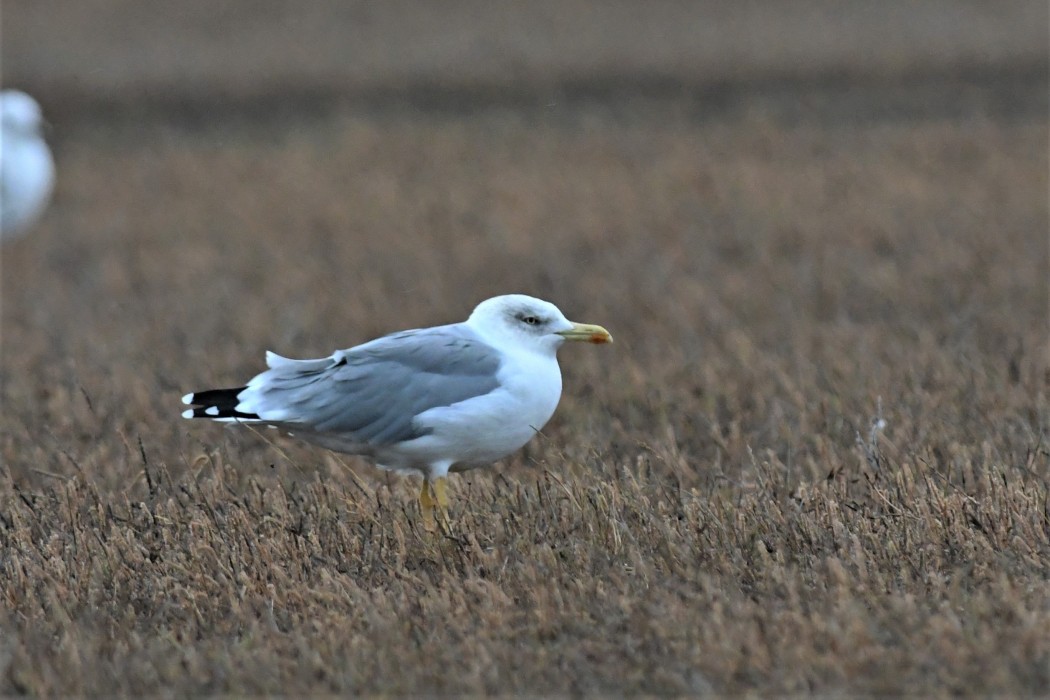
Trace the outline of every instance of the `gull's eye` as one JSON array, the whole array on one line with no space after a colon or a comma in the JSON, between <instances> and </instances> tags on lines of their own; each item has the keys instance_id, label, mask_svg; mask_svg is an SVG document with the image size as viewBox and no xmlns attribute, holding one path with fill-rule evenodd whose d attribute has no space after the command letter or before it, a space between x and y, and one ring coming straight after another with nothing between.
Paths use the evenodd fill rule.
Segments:
<instances>
[{"instance_id":1,"label":"gull's eye","mask_svg":"<svg viewBox=\"0 0 1050 700\"><path fill-rule=\"evenodd\" d=\"M522 322L528 325L533 326L540 324L540 319L535 316L528 315L521 318Z\"/></svg>"}]
</instances>

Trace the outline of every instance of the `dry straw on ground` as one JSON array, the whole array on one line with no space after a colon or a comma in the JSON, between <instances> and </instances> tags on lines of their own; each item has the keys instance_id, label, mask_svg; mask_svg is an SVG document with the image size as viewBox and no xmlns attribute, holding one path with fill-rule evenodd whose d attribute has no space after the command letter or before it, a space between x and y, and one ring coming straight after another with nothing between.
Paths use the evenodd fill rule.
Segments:
<instances>
[{"instance_id":1,"label":"dry straw on ground","mask_svg":"<svg viewBox=\"0 0 1050 700\"><path fill-rule=\"evenodd\" d=\"M757 98L730 113L710 115L688 100L479 109L467 115L342 108L259 124L231 114L204 125L159 119L66 123L55 144L62 171L54 208L37 234L4 250L0 526L0 692L37 694L610 693L1033 694L1050 686L1050 509L1048 451L1046 124L1041 108L995 112L996 94L972 86L963 111L898 108L875 119L787 110ZM261 367L263 349L310 357L406 326L457 320L479 299L509 290L552 298L570 315L606 324L618 339L611 352L563 352L567 395L545 434L499 468L452 479L458 537L438 541L421 534L413 484L296 443L179 421L178 395L191 388L234 380Z\"/></svg>"}]
</instances>

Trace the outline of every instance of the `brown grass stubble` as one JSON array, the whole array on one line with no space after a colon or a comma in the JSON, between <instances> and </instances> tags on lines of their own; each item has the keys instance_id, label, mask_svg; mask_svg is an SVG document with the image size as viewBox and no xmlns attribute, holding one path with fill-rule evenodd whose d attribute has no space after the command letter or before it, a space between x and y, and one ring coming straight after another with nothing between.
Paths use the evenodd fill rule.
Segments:
<instances>
[{"instance_id":1,"label":"brown grass stubble","mask_svg":"<svg viewBox=\"0 0 1050 700\"><path fill-rule=\"evenodd\" d=\"M1046 316L1046 125L973 119L787 126L766 120L690 122L671 109L659 119L617 120L596 109L561 120L492 111L464 120L343 114L301 125L194 130L171 124L72 125L57 149L63 172L54 208L38 234L3 250L2 565L4 692L126 694L169 692L828 692L923 693L1040 692L1050 683ZM434 542L419 533L413 483L287 440L176 420L182 391L239 380L260 368L263 348L310 357L398 328L461 319L478 299L514 289L553 298L572 318L603 323L617 336L616 346L563 351L567 395L544 434L498 469L459 476L452 482L458 540ZM880 396L888 427L869 444L868 429Z\"/></svg>"}]
</instances>

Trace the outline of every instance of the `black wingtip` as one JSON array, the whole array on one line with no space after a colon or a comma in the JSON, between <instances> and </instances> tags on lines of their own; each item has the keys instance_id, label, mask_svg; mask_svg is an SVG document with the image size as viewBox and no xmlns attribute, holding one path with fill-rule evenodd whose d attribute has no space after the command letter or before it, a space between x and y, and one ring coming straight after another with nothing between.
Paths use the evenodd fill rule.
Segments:
<instances>
[{"instance_id":1,"label":"black wingtip","mask_svg":"<svg viewBox=\"0 0 1050 700\"><path fill-rule=\"evenodd\" d=\"M242 386L236 388L208 390L187 394L181 398L184 404L192 405L194 407L183 412L183 416L187 418L208 418L212 419L225 418L254 419L260 418L257 414L238 411L239 400L238 396L246 387Z\"/></svg>"}]
</instances>

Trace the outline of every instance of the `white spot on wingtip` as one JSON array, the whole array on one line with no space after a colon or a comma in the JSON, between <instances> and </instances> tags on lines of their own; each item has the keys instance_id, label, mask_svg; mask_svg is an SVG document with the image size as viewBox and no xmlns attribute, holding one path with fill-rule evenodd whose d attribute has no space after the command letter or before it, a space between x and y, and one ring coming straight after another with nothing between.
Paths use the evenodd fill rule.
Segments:
<instances>
[{"instance_id":1,"label":"white spot on wingtip","mask_svg":"<svg viewBox=\"0 0 1050 700\"><path fill-rule=\"evenodd\" d=\"M192 419L194 416L194 412L192 409L188 409L184 411L181 414L183 418L188 419Z\"/></svg>"},{"instance_id":2,"label":"white spot on wingtip","mask_svg":"<svg viewBox=\"0 0 1050 700\"><path fill-rule=\"evenodd\" d=\"M219 416L219 409L214 406L205 409L205 414L211 416Z\"/></svg>"},{"instance_id":3,"label":"white spot on wingtip","mask_svg":"<svg viewBox=\"0 0 1050 700\"><path fill-rule=\"evenodd\" d=\"M181 399L182 403L186 404L190 404L192 403L192 399L194 395L193 393L189 393L184 395Z\"/></svg>"}]
</instances>

